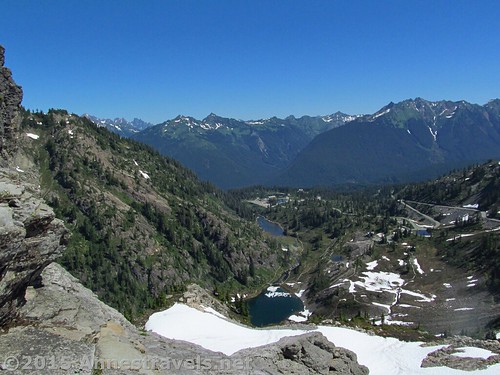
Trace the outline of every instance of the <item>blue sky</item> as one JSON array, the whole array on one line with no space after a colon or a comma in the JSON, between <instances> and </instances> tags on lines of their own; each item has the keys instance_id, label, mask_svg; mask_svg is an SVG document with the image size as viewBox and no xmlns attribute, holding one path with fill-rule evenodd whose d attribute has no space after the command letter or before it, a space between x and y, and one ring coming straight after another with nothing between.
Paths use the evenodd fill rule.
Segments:
<instances>
[{"instance_id":1,"label":"blue sky","mask_svg":"<svg viewBox=\"0 0 500 375\"><path fill-rule=\"evenodd\" d=\"M0 43L6 47L6 65L12 69L14 78L24 89L24 105L31 109L65 108L77 114L90 113L102 117L138 117L155 124L182 114L203 118L211 112L224 116L248 120L278 116L325 115L339 110L351 114L374 112L389 102L418 97L434 100L465 100L480 104L500 96L500 1L424 0L418 1L256 0L100 1L84 0L2 0L0 19Z\"/></svg>"}]
</instances>

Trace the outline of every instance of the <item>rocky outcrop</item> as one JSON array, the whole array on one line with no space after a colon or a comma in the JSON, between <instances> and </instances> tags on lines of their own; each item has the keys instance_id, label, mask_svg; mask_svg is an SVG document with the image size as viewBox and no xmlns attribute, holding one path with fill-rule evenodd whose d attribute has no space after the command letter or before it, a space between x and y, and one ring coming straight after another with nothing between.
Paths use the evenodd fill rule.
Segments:
<instances>
[{"instance_id":1,"label":"rocky outcrop","mask_svg":"<svg viewBox=\"0 0 500 375\"><path fill-rule=\"evenodd\" d=\"M16 311L24 302L25 291L29 284L33 284L44 268L61 255L65 243L67 231L61 221L55 218L53 210L45 204L41 198L38 186L38 177L27 173L23 177L19 172L8 168L13 159L16 148L15 144L20 117L19 113L22 96L22 90L12 79L10 70L4 67L4 48L0 45L0 326L4 326L15 317ZM33 178L28 183L28 176Z\"/></svg>"},{"instance_id":2,"label":"rocky outcrop","mask_svg":"<svg viewBox=\"0 0 500 375\"><path fill-rule=\"evenodd\" d=\"M20 118L19 114L21 101L23 96L22 89L13 81L10 69L4 67L4 54L5 50L3 46L0 45L0 156L4 158L8 155L12 153L15 148L16 140L16 130L19 126Z\"/></svg>"},{"instance_id":3,"label":"rocky outcrop","mask_svg":"<svg viewBox=\"0 0 500 375\"><path fill-rule=\"evenodd\" d=\"M51 264L42 272L40 285L26 290L26 304L19 310L18 325L10 328L9 332L0 336L0 366L17 374L29 374L36 370L36 374L65 374L69 373L90 374L98 368L105 374L274 374L292 373L301 374L368 374L367 369L357 363L355 353L334 346L318 333L283 339L275 344L244 350L229 356L211 351L190 343L167 339L152 333L139 330L131 324L119 313L99 300L91 291L85 288L59 265Z\"/></svg>"},{"instance_id":4,"label":"rocky outcrop","mask_svg":"<svg viewBox=\"0 0 500 375\"><path fill-rule=\"evenodd\" d=\"M500 344L499 340L479 340L468 337L460 336L457 336L445 339L447 345L429 354L422 362L422 367L441 367L445 366L451 368L466 371L472 371L485 369L495 364L500 363ZM456 356L455 354L460 352L467 347L472 347L484 349L494 353L487 358L477 358ZM441 342L435 344L443 344Z\"/></svg>"},{"instance_id":5,"label":"rocky outcrop","mask_svg":"<svg viewBox=\"0 0 500 375\"><path fill-rule=\"evenodd\" d=\"M251 358L251 364L252 368L261 370L265 374L299 374L303 375L314 374L341 374L364 375L369 373L368 369L364 366L358 364L356 354L346 349L336 347L321 334L316 332L296 337L285 337L276 343L262 347L244 350L234 354L234 357L247 358Z\"/></svg>"},{"instance_id":6,"label":"rocky outcrop","mask_svg":"<svg viewBox=\"0 0 500 375\"><path fill-rule=\"evenodd\" d=\"M26 287L33 283L45 267L61 255L65 242L65 238L67 231L61 221L55 218L53 210L40 200L38 188L25 182L17 182L17 176L12 175L6 170L0 169L0 326L4 325L15 316L16 309L23 304Z\"/></svg>"}]
</instances>

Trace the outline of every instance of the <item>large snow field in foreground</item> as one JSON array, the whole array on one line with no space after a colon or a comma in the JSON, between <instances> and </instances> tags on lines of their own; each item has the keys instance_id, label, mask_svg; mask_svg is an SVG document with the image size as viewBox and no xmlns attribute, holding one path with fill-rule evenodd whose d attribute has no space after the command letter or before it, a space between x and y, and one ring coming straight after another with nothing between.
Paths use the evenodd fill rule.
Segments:
<instances>
[{"instance_id":1,"label":"large snow field in foreground","mask_svg":"<svg viewBox=\"0 0 500 375\"><path fill-rule=\"evenodd\" d=\"M157 333L167 338L187 341L201 346L210 350L224 353L230 355L242 349L264 345L278 341L282 337L299 335L311 331L286 329L277 327L270 329L257 329L246 327L225 319L219 314L214 314L212 309L207 309L203 312L185 305L176 303L172 308L153 314L146 324L146 329ZM384 338L345 328L320 326L316 329L337 346L346 348L356 353L360 364L367 366L372 374L388 375L395 374L470 374L493 375L500 374L500 363L492 366L485 370L469 371L454 370L447 367L420 368L420 364L427 355L443 346L422 347L416 342L405 342L392 338ZM473 350L468 348L468 353L474 354Z\"/></svg>"}]
</instances>

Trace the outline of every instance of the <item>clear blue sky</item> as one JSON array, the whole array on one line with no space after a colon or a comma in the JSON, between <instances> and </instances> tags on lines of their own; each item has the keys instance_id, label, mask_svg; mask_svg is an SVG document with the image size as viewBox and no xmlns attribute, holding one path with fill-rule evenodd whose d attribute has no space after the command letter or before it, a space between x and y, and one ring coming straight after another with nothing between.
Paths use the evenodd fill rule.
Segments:
<instances>
[{"instance_id":1,"label":"clear blue sky","mask_svg":"<svg viewBox=\"0 0 500 375\"><path fill-rule=\"evenodd\" d=\"M6 65L11 68L15 79L24 89L24 105L31 109L65 108L77 114L90 113L102 117L137 117L155 123L183 114L203 118L211 112L241 119L329 114L338 110L348 113L371 113L388 103L419 96L431 100L465 100L481 104L500 96L500 1L466 0L372 1L310 0L177 0L152 1L142 0L93 1L89 0L2 0L0 8L0 43L6 47Z\"/></svg>"}]
</instances>

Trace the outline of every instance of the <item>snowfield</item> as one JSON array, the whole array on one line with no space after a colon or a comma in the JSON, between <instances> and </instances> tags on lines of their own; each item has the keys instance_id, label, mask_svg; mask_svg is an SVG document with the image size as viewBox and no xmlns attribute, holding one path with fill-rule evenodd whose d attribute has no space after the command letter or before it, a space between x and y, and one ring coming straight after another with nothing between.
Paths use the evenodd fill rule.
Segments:
<instances>
[{"instance_id":1,"label":"snowfield","mask_svg":"<svg viewBox=\"0 0 500 375\"><path fill-rule=\"evenodd\" d=\"M255 329L240 325L225 318L207 308L205 312L177 303L171 308L151 315L145 326L146 330L153 331L167 338L187 341L201 346L210 350L230 355L242 349L260 346L275 342L283 337L299 335L311 331L286 329L277 327L270 329ZM356 353L360 364L367 366L371 374L390 375L403 374L407 375L418 374L446 375L451 374L471 374L492 375L500 373L500 363L483 370L469 371L456 370L446 367L420 368L421 362L430 353L445 346L421 347L419 342L405 342L392 338L384 338L345 328L320 326L315 331L321 332L330 341L336 345L350 350ZM490 354L478 348L463 348L463 354L459 353L454 355L471 354L476 357L483 357Z\"/></svg>"}]
</instances>

